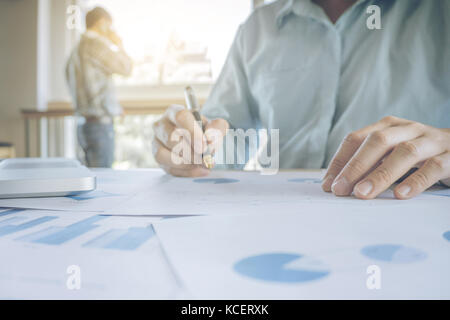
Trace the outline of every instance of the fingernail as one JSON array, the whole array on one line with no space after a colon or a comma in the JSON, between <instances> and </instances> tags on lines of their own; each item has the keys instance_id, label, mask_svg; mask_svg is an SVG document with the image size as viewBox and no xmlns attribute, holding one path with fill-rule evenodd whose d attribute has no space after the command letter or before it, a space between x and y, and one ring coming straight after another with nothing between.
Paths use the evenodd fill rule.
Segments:
<instances>
[{"instance_id":1,"label":"fingernail","mask_svg":"<svg viewBox=\"0 0 450 320\"><path fill-rule=\"evenodd\" d=\"M333 183L331 188L333 193L336 195L341 196L343 196L350 195L352 190L350 185L345 178L340 178L335 182Z\"/></svg>"},{"instance_id":2,"label":"fingernail","mask_svg":"<svg viewBox=\"0 0 450 320\"><path fill-rule=\"evenodd\" d=\"M397 192L400 196L405 197L407 197L411 190L411 187L408 185L401 185L397 190Z\"/></svg>"},{"instance_id":3,"label":"fingernail","mask_svg":"<svg viewBox=\"0 0 450 320\"><path fill-rule=\"evenodd\" d=\"M355 193L359 194L363 196L367 196L373 189L373 185L372 182L367 180L359 184L355 187Z\"/></svg>"},{"instance_id":4,"label":"fingernail","mask_svg":"<svg viewBox=\"0 0 450 320\"><path fill-rule=\"evenodd\" d=\"M334 177L330 175L330 176L325 177L322 183L322 186L325 191L331 191L331 186L334 180Z\"/></svg>"}]
</instances>

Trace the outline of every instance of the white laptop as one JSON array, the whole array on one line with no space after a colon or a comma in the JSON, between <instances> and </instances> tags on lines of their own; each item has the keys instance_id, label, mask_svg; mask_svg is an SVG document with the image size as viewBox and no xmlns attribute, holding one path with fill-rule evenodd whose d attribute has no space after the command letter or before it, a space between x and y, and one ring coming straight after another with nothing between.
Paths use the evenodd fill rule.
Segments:
<instances>
[{"instance_id":1,"label":"white laptop","mask_svg":"<svg viewBox=\"0 0 450 320\"><path fill-rule=\"evenodd\" d=\"M20 158L16 159L10 159L0 160L0 199L11 198L38 197L44 197L65 196L78 194L94 190L96 187L96 177L90 170L83 166L76 160L57 158Z\"/></svg>"}]
</instances>

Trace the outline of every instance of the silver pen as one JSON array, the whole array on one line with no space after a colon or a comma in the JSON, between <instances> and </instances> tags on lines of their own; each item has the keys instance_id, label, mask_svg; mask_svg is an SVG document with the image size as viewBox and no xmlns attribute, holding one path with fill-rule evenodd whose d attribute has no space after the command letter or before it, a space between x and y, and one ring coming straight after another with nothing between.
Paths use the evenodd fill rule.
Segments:
<instances>
[{"instance_id":1,"label":"silver pen","mask_svg":"<svg viewBox=\"0 0 450 320\"><path fill-rule=\"evenodd\" d=\"M191 111L196 121L201 123L202 124L202 128L203 134L205 131L205 126L203 123L201 116L199 112L200 109L195 95L193 90L191 86L187 86L184 91L187 108ZM203 163L205 167L209 169L213 168L214 164L213 157L210 149L208 145L207 151L202 155L202 157Z\"/></svg>"}]
</instances>

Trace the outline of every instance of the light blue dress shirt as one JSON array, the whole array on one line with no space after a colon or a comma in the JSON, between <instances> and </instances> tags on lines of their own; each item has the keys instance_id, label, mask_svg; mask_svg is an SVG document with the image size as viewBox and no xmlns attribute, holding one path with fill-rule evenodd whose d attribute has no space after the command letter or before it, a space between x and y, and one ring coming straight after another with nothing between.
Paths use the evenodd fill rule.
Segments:
<instances>
[{"instance_id":1,"label":"light blue dress shirt","mask_svg":"<svg viewBox=\"0 0 450 320\"><path fill-rule=\"evenodd\" d=\"M308 0L281 0L256 9L238 31L221 74L203 109L203 114L210 118L225 118L233 128L258 128L279 129L280 140L280 168L322 168L327 166L345 136L349 133L375 122L388 114L424 123L435 127L450 128L450 0L411 0L359 1L349 8L334 25L319 6ZM366 10L369 5L378 5L381 10L381 30L370 30L365 23L370 15Z\"/></svg>"}]
</instances>

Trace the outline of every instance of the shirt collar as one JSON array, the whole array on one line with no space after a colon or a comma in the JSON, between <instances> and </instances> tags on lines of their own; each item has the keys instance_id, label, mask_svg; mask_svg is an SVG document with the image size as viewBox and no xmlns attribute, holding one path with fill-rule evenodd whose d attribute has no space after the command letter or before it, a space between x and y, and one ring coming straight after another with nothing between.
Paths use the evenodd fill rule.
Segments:
<instances>
[{"instance_id":1,"label":"shirt collar","mask_svg":"<svg viewBox=\"0 0 450 320\"><path fill-rule=\"evenodd\" d=\"M293 14L300 16L308 16L314 18L318 20L324 20L329 21L329 19L321 8L310 0L286 0L279 11L276 16L276 23L279 29L283 26L287 17ZM369 0L358 0L349 10L355 7L364 2Z\"/></svg>"},{"instance_id":2,"label":"shirt collar","mask_svg":"<svg viewBox=\"0 0 450 320\"><path fill-rule=\"evenodd\" d=\"M288 16L292 13L293 0L286 0L279 11L276 16L276 23L278 28L281 28L284 23L285 19Z\"/></svg>"},{"instance_id":3,"label":"shirt collar","mask_svg":"<svg viewBox=\"0 0 450 320\"><path fill-rule=\"evenodd\" d=\"M284 20L292 11L293 0L287 0L281 8L279 12L277 13L276 18L276 23L279 28L281 27L284 21Z\"/></svg>"}]
</instances>

